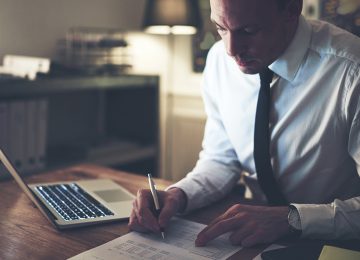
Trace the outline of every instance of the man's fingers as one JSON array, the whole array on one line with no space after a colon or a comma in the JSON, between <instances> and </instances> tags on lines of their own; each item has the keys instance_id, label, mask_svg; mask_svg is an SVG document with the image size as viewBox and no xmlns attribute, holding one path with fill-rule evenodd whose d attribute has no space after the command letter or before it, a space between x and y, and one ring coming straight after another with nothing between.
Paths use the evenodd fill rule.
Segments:
<instances>
[{"instance_id":1,"label":"man's fingers","mask_svg":"<svg viewBox=\"0 0 360 260\"><path fill-rule=\"evenodd\" d=\"M276 232L268 233L267 231L263 230L257 230L259 231L255 232L244 239L243 240L241 244L245 247L250 247L259 244L265 243L269 243L274 241L279 237L274 233Z\"/></svg>"},{"instance_id":2,"label":"man's fingers","mask_svg":"<svg viewBox=\"0 0 360 260\"><path fill-rule=\"evenodd\" d=\"M162 207L161 211L159 215L155 214L155 207L152 195L149 189L140 189L137 194L137 196L133 203L133 210L132 215L129 220L129 227L133 229L140 230L147 230L155 232L160 232L161 228L165 228L172 216L176 214L179 208L182 201L178 194L180 194L173 191L172 192L158 191L159 199Z\"/></svg>"},{"instance_id":3,"label":"man's fingers","mask_svg":"<svg viewBox=\"0 0 360 260\"><path fill-rule=\"evenodd\" d=\"M174 188L175 189L171 189L168 191L163 191L160 193L160 197L162 204L162 208L159 217L159 224L161 228L165 228L172 217L179 211L180 207L183 208L185 203L186 198L184 194L180 189Z\"/></svg>"},{"instance_id":4,"label":"man's fingers","mask_svg":"<svg viewBox=\"0 0 360 260\"><path fill-rule=\"evenodd\" d=\"M130 230L141 232L145 232L150 231L144 227L139 223L134 210L132 210L129 220L128 226Z\"/></svg>"},{"instance_id":5,"label":"man's fingers","mask_svg":"<svg viewBox=\"0 0 360 260\"><path fill-rule=\"evenodd\" d=\"M143 206L145 204L138 199L134 201L133 209L136 215L137 220L141 226L145 228L154 232L160 232L160 229L157 218L154 215L150 208L145 206L141 207L139 204L140 202Z\"/></svg>"},{"instance_id":6,"label":"man's fingers","mask_svg":"<svg viewBox=\"0 0 360 260\"><path fill-rule=\"evenodd\" d=\"M269 207L251 206L236 204L222 215L216 219L208 226L200 232L195 242L196 246L203 246L211 240L227 232L232 232L229 238L233 244L240 244L247 247L262 243L267 243L275 241L277 239L282 237L288 233L288 224L287 217L288 207Z\"/></svg>"},{"instance_id":7,"label":"man's fingers","mask_svg":"<svg viewBox=\"0 0 360 260\"><path fill-rule=\"evenodd\" d=\"M171 218L172 217L176 214L178 207L174 200L173 202L172 199L170 199L164 203L164 206L161 211L159 217L158 221L161 228L165 228Z\"/></svg>"},{"instance_id":8,"label":"man's fingers","mask_svg":"<svg viewBox=\"0 0 360 260\"><path fill-rule=\"evenodd\" d=\"M208 230L212 229L216 224L222 221L224 221L231 218L233 214L230 209L224 213L216 218L212 221L211 221L209 225L202 230L199 234L198 237L202 235L200 234L207 234Z\"/></svg>"},{"instance_id":9,"label":"man's fingers","mask_svg":"<svg viewBox=\"0 0 360 260\"><path fill-rule=\"evenodd\" d=\"M229 238L230 242L234 245L242 245L242 241L246 238L252 235L256 229L256 226L253 224L246 224L241 227L233 232L230 236Z\"/></svg>"},{"instance_id":10,"label":"man's fingers","mask_svg":"<svg viewBox=\"0 0 360 260\"><path fill-rule=\"evenodd\" d=\"M209 226L203 230L199 233L195 242L196 246L203 246L210 241L219 236L232 230L233 230L239 226L239 221L237 218L233 217L228 219L222 220L216 223L211 226Z\"/></svg>"},{"instance_id":11,"label":"man's fingers","mask_svg":"<svg viewBox=\"0 0 360 260\"><path fill-rule=\"evenodd\" d=\"M239 214L238 209L239 206L237 205L235 206L233 206L224 213L216 218L212 221L210 223L203 231L206 231L217 223L224 220L232 218L238 215Z\"/></svg>"},{"instance_id":12,"label":"man's fingers","mask_svg":"<svg viewBox=\"0 0 360 260\"><path fill-rule=\"evenodd\" d=\"M158 218L154 212L154 206L153 199L152 195L150 191L146 189L138 190L137 198L134 202L133 208L135 212L138 221L140 225L144 226L146 228L155 232L160 232L160 227L165 228L167 224L170 219L177 211L178 204L174 199L170 197L166 198L165 192L160 191L158 194L163 203L163 207Z\"/></svg>"},{"instance_id":13,"label":"man's fingers","mask_svg":"<svg viewBox=\"0 0 360 260\"><path fill-rule=\"evenodd\" d=\"M265 241L264 240L264 235L267 235L260 232L256 233L255 233L245 238L241 243L242 246L246 247L250 247L259 244L267 242Z\"/></svg>"},{"instance_id":14,"label":"man's fingers","mask_svg":"<svg viewBox=\"0 0 360 260\"><path fill-rule=\"evenodd\" d=\"M213 220L209 223L208 227L213 225L222 220L227 218L226 216L229 214L226 212L224 213Z\"/></svg>"},{"instance_id":15,"label":"man's fingers","mask_svg":"<svg viewBox=\"0 0 360 260\"><path fill-rule=\"evenodd\" d=\"M150 190L146 189L139 189L137 193L136 201L137 203L138 208L153 208L154 205L152 196Z\"/></svg>"}]
</instances>

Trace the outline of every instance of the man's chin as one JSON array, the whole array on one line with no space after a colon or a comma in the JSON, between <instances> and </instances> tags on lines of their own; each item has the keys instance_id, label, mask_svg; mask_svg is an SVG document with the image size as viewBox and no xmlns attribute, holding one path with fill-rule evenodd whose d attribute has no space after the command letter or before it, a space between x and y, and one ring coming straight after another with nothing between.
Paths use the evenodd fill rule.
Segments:
<instances>
[{"instance_id":1,"label":"man's chin","mask_svg":"<svg viewBox=\"0 0 360 260\"><path fill-rule=\"evenodd\" d=\"M254 61L239 63L237 61L237 64L239 68L243 73L248 74L256 74L260 72L262 67L260 63L259 62L254 60Z\"/></svg>"},{"instance_id":2,"label":"man's chin","mask_svg":"<svg viewBox=\"0 0 360 260\"><path fill-rule=\"evenodd\" d=\"M239 68L243 73L248 74L258 74L260 71L260 69L251 67L247 67L238 65Z\"/></svg>"}]
</instances>

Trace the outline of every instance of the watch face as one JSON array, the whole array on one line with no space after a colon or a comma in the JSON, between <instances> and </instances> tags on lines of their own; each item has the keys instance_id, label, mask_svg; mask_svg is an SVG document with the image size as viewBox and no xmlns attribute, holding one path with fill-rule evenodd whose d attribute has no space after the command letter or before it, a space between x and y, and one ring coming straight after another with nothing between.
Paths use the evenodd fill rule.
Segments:
<instances>
[{"instance_id":1,"label":"watch face","mask_svg":"<svg viewBox=\"0 0 360 260\"><path fill-rule=\"evenodd\" d=\"M293 228L297 230L301 230L301 221L300 216L297 210L293 208L290 208L289 215L288 214L288 219L289 225Z\"/></svg>"}]
</instances>

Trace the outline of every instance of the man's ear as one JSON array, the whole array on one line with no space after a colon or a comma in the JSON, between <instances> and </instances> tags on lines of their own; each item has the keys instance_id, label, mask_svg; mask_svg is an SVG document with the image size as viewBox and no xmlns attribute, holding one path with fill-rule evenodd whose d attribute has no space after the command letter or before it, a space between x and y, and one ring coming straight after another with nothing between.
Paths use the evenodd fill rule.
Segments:
<instances>
[{"instance_id":1,"label":"man's ear","mask_svg":"<svg viewBox=\"0 0 360 260\"><path fill-rule=\"evenodd\" d=\"M293 19L297 20L301 14L303 6L303 0L289 0L289 1L285 8L286 16L286 18L289 22L295 20Z\"/></svg>"}]
</instances>

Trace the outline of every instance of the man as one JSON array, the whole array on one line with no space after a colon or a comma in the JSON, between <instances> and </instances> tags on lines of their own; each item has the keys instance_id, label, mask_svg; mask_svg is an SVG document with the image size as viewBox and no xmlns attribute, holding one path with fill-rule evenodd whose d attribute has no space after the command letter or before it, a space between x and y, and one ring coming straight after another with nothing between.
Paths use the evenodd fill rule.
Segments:
<instances>
[{"instance_id":1,"label":"man","mask_svg":"<svg viewBox=\"0 0 360 260\"><path fill-rule=\"evenodd\" d=\"M210 0L212 20L215 24L222 40L213 46L209 54L205 71L203 93L206 110L208 116L200 159L194 169L182 180L159 193L163 207L158 220L151 213L152 197L148 190L139 190L129 222L129 228L142 232L150 231L159 232L173 215L199 208L218 200L227 194L237 182L241 173L257 198L268 198L269 206L234 205L198 234L196 246L202 246L223 233L230 232L230 243L246 246L271 242L295 232L305 238L335 239L360 238L360 43L359 38L326 23L318 21L307 21L301 16L302 0ZM265 122L261 119L263 102L267 102L262 93L271 90L270 113ZM261 156L267 157L269 167L262 167ZM267 81L259 78L266 70L269 75ZM262 153L261 144L269 153ZM270 138L262 140L267 134L268 130ZM272 192L279 195L272 198Z\"/></svg>"}]
</instances>

